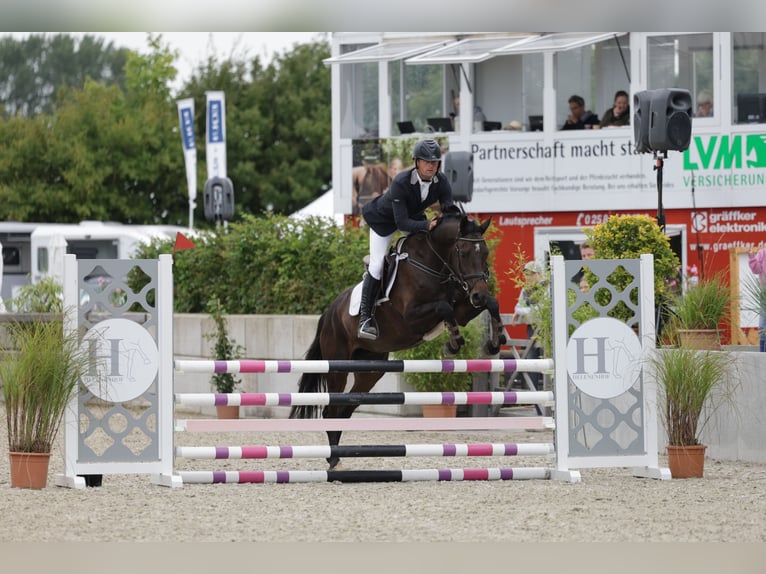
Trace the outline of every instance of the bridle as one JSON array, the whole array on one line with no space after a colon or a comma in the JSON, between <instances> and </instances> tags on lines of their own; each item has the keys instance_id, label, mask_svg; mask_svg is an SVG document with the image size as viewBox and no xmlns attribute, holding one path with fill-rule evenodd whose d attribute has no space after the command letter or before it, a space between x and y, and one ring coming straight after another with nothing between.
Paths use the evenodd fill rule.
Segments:
<instances>
[{"instance_id":1,"label":"bridle","mask_svg":"<svg viewBox=\"0 0 766 574\"><path fill-rule=\"evenodd\" d=\"M455 249L458 267L457 271L453 268L445 258L443 258L433 245L429 233L426 237L426 242L430 250L442 264L442 269L437 271L427 265L408 256L406 260L417 269L431 276L439 279L442 284L447 283L457 285L464 293L469 302L476 308L481 308L473 304L470 295L471 291L478 281L482 280L486 283L489 279L489 271L486 267L484 272L466 274L460 267L459 242L468 242L476 244L477 250L480 243L486 243L483 237L476 238L464 237L458 237L455 241Z\"/></svg>"}]
</instances>

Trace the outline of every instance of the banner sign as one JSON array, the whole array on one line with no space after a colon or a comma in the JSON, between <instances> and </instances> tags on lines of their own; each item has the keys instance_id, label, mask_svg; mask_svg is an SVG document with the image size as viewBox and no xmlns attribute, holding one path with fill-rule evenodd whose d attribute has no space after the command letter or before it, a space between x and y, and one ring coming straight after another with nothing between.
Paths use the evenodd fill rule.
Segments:
<instances>
[{"instance_id":1,"label":"banner sign","mask_svg":"<svg viewBox=\"0 0 766 574\"><path fill-rule=\"evenodd\" d=\"M196 198L197 182L197 176L196 171L197 159L194 128L194 100L191 98L177 100L178 111L181 131L181 135L184 154L189 199L192 201Z\"/></svg>"},{"instance_id":2,"label":"banner sign","mask_svg":"<svg viewBox=\"0 0 766 574\"><path fill-rule=\"evenodd\" d=\"M206 138L207 180L217 177L226 178L227 176L225 114L225 96L223 91L206 91L207 105Z\"/></svg>"}]
</instances>

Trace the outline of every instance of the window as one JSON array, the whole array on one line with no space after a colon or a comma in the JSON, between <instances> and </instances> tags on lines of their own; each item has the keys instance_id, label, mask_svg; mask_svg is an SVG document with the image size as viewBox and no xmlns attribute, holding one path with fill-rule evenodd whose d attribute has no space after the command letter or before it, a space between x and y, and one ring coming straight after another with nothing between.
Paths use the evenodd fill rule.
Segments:
<instances>
[{"instance_id":1,"label":"window","mask_svg":"<svg viewBox=\"0 0 766 574\"><path fill-rule=\"evenodd\" d=\"M476 65L476 103L480 105L487 120L499 122L505 126L518 121L525 131L531 131L536 126L530 126L530 116L543 116L543 57L542 52L507 56L498 56Z\"/></svg>"},{"instance_id":2,"label":"window","mask_svg":"<svg viewBox=\"0 0 766 574\"><path fill-rule=\"evenodd\" d=\"M766 33L758 32L749 32L745 33L733 33L732 38L732 123L766 123Z\"/></svg>"},{"instance_id":3,"label":"window","mask_svg":"<svg viewBox=\"0 0 766 574\"><path fill-rule=\"evenodd\" d=\"M713 117L715 112L713 96L715 92L713 64L713 35L709 33L672 36L649 36L648 41L648 89L671 88L687 89L691 94L694 101L694 117Z\"/></svg>"},{"instance_id":4,"label":"window","mask_svg":"<svg viewBox=\"0 0 766 574\"><path fill-rule=\"evenodd\" d=\"M341 138L355 138L376 137L378 133L378 62L345 63L340 65L341 105L342 114L341 121ZM341 46L341 52L346 53L356 51L368 45L353 45L349 44Z\"/></svg>"},{"instance_id":5,"label":"window","mask_svg":"<svg viewBox=\"0 0 766 574\"><path fill-rule=\"evenodd\" d=\"M630 63L630 52L628 43L624 36L613 35L604 40L564 51L555 52L555 65L556 89L558 95L556 119L558 128L564 125L570 112L569 98L574 95L580 96L585 102L584 111L590 111L601 119L606 111L613 107L616 92L621 90L630 92L630 76L628 70Z\"/></svg>"},{"instance_id":6,"label":"window","mask_svg":"<svg viewBox=\"0 0 766 574\"><path fill-rule=\"evenodd\" d=\"M38 255L37 260L38 264L37 267L37 271L41 273L47 273L49 268L48 257L48 249L44 247L39 247L37 253Z\"/></svg>"}]
</instances>

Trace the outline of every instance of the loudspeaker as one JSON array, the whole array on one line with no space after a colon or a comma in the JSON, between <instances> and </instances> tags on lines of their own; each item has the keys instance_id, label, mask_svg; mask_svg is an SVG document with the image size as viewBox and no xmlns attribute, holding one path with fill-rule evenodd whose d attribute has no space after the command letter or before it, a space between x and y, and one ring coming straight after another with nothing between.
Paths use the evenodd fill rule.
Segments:
<instances>
[{"instance_id":1,"label":"loudspeaker","mask_svg":"<svg viewBox=\"0 0 766 574\"><path fill-rule=\"evenodd\" d=\"M653 90L651 100L651 108L652 120L649 127L649 146L656 151L666 151L670 150L683 151L689 147L691 138L692 97L689 90L670 88Z\"/></svg>"},{"instance_id":2,"label":"loudspeaker","mask_svg":"<svg viewBox=\"0 0 766 574\"><path fill-rule=\"evenodd\" d=\"M204 209L205 217L208 221L231 220L234 215L234 195L233 184L229 178L213 177L206 181L204 188Z\"/></svg>"},{"instance_id":3,"label":"loudspeaker","mask_svg":"<svg viewBox=\"0 0 766 574\"><path fill-rule=\"evenodd\" d=\"M474 174L473 173L473 154L466 151L455 151L453 152L448 152L444 155L443 166L443 171L451 185L452 189L453 200L463 202L470 202L472 198Z\"/></svg>"},{"instance_id":4,"label":"loudspeaker","mask_svg":"<svg viewBox=\"0 0 766 574\"><path fill-rule=\"evenodd\" d=\"M644 90L635 94L633 107L634 111L633 121L634 131L634 144L636 153L647 153L651 151L649 144L649 128L651 121L651 112L650 112L652 92L648 90Z\"/></svg>"}]
</instances>

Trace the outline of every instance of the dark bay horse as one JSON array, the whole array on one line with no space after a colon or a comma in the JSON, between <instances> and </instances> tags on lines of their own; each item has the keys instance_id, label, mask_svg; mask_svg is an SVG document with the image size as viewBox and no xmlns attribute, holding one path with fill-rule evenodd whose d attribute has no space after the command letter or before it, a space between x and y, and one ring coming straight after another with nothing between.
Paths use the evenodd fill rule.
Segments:
<instances>
[{"instance_id":1,"label":"dark bay horse","mask_svg":"<svg viewBox=\"0 0 766 574\"><path fill-rule=\"evenodd\" d=\"M489 292L487 283L489 274L487 260L489 251L483 236L490 222L478 223L456 209L440 216L437 226L429 232L417 232L406 237L400 251L407 254L401 257L395 282L387 300L376 307L375 314L380 330L378 340L364 340L357 337L358 316L352 316L349 311L352 288L345 289L320 316L315 338L306 354L306 360L386 360L390 352L414 347L423 341L423 337L444 322L450 334L446 347L447 354L455 354L465 341L458 330L486 309L491 317L490 335L485 348L488 355L496 354L505 342L505 332L500 319L498 302ZM298 392L344 392L348 373L306 374L301 375ZM369 392L382 376L382 372L355 372L353 385L349 392ZM321 412L322 418L350 418L357 405L326 405ZM316 418L319 414L321 406L294 406L289 418ZM342 431L328 431L329 445L338 445ZM382 283L385 287L392 264L389 257ZM331 470L339 463L338 457L327 458Z\"/></svg>"}]
</instances>

